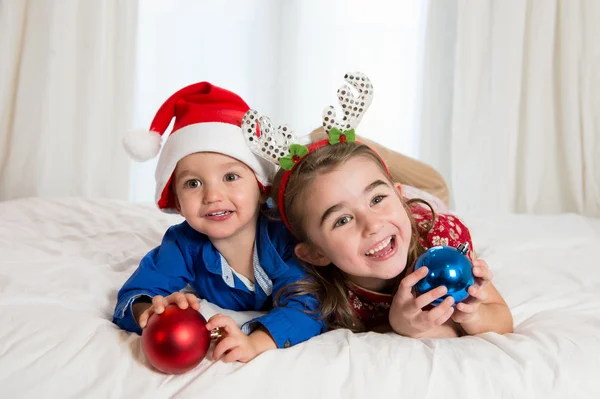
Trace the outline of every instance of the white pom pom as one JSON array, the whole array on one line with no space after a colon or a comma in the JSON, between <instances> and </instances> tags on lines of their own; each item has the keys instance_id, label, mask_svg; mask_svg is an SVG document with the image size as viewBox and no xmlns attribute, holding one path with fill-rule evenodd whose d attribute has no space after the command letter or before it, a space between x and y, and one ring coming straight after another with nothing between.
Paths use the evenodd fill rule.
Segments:
<instances>
[{"instance_id":1,"label":"white pom pom","mask_svg":"<svg viewBox=\"0 0 600 399\"><path fill-rule=\"evenodd\" d=\"M143 130L132 130L127 133L123 139L124 148L133 159L139 162L143 162L153 158L159 153L161 145L161 136L158 132Z\"/></svg>"}]
</instances>

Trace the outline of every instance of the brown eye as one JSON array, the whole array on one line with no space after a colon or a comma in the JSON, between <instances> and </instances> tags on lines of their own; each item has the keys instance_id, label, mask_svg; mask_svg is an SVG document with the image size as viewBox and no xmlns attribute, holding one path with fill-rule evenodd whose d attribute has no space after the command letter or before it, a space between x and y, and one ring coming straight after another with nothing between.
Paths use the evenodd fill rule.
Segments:
<instances>
[{"instance_id":1,"label":"brown eye","mask_svg":"<svg viewBox=\"0 0 600 399\"><path fill-rule=\"evenodd\" d=\"M239 177L240 176L234 173L230 173L226 175L225 174L224 180L227 182L232 182L238 179Z\"/></svg>"},{"instance_id":2,"label":"brown eye","mask_svg":"<svg viewBox=\"0 0 600 399\"><path fill-rule=\"evenodd\" d=\"M343 216L337 220L334 226L334 228L340 227L345 225L349 223L352 219L350 216Z\"/></svg>"},{"instance_id":3,"label":"brown eye","mask_svg":"<svg viewBox=\"0 0 600 399\"><path fill-rule=\"evenodd\" d=\"M371 202L371 206L375 205L383 201L383 199L387 196L382 195L378 195L374 197Z\"/></svg>"},{"instance_id":4,"label":"brown eye","mask_svg":"<svg viewBox=\"0 0 600 399\"><path fill-rule=\"evenodd\" d=\"M198 188L201 186L201 182L197 179L191 179L185 182L185 187L188 188L193 189Z\"/></svg>"}]
</instances>

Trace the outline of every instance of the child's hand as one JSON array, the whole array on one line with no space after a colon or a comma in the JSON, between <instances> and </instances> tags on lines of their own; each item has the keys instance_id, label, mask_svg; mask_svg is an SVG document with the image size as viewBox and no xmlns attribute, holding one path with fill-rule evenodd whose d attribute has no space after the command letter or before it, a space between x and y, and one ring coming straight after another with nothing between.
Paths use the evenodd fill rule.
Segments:
<instances>
[{"instance_id":1,"label":"child's hand","mask_svg":"<svg viewBox=\"0 0 600 399\"><path fill-rule=\"evenodd\" d=\"M226 363L238 361L244 363L248 362L258 355L259 353L252 339L244 333L239 328L231 317L220 314L217 314L210 318L206 326L209 331L219 327L225 334L224 338L220 339L217 343L213 351L212 357L214 361L221 360Z\"/></svg>"},{"instance_id":2,"label":"child's hand","mask_svg":"<svg viewBox=\"0 0 600 399\"><path fill-rule=\"evenodd\" d=\"M488 299L488 295L485 289L492 279L493 275L486 262L480 258L473 261L473 274L475 278L475 284L468 288L469 297L456 305L456 310L452 316L452 320L463 325L470 322L476 321L479 313L480 305Z\"/></svg>"},{"instance_id":3,"label":"child's hand","mask_svg":"<svg viewBox=\"0 0 600 399\"><path fill-rule=\"evenodd\" d=\"M429 310L425 311L421 310L436 299L443 296L448 292L445 286L438 287L415 298L412 292L416 283L427 275L428 271L428 267L422 267L403 278L395 295L390 309L389 318L390 324L395 332L401 335L409 337L418 338L428 331L445 323L452 315L454 311L452 305L454 301L453 297L448 297L437 306Z\"/></svg>"},{"instance_id":4,"label":"child's hand","mask_svg":"<svg viewBox=\"0 0 600 399\"><path fill-rule=\"evenodd\" d=\"M158 295L153 297L151 306L148 307L139 317L138 324L142 329L146 327L148 319L153 314L160 314L164 312L165 307L171 304L176 304L181 309L187 309L189 305L195 310L199 310L200 306L198 298L194 294L188 293L187 295L180 292L176 292L166 297Z\"/></svg>"}]
</instances>

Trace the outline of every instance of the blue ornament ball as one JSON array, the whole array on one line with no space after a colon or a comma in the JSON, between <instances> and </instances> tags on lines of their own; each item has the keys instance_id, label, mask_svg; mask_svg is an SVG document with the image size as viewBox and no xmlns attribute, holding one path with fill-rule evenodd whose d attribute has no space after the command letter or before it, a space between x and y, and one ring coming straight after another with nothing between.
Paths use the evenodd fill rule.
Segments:
<instances>
[{"instance_id":1,"label":"blue ornament ball","mask_svg":"<svg viewBox=\"0 0 600 399\"><path fill-rule=\"evenodd\" d=\"M472 273L472 264L467 255L469 249L468 243L461 244L456 248L449 246L437 246L429 249L417 259L414 269L415 271L424 266L428 267L428 274L416 284L415 288L418 296L442 285L447 287L448 293L432 302L433 307L439 305L446 297L451 296L454 298L454 305L466 299L469 295L467 291L470 286L474 284L474 277Z\"/></svg>"}]
</instances>

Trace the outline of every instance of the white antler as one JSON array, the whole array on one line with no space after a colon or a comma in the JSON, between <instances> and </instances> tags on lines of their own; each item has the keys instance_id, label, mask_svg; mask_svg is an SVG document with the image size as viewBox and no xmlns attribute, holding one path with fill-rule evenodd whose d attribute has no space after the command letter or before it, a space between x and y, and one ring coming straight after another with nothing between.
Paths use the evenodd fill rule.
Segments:
<instances>
[{"instance_id":1,"label":"white antler","mask_svg":"<svg viewBox=\"0 0 600 399\"><path fill-rule=\"evenodd\" d=\"M327 133L334 127L342 131L353 129L359 124L364 114L370 105L373 99L373 87L369 77L360 72L346 74L344 78L346 82L352 85L359 93L358 97L353 93L351 88L345 84L340 87L337 92L340 105L344 114L342 118L338 118L335 108L331 105L323 110L323 127Z\"/></svg>"},{"instance_id":2,"label":"white antler","mask_svg":"<svg viewBox=\"0 0 600 399\"><path fill-rule=\"evenodd\" d=\"M286 125L280 125L276 130L268 117L259 115L256 110L251 109L244 115L241 126L249 146L252 151L259 156L279 166L279 158L289 155L289 146L294 143L296 139L295 133Z\"/></svg>"}]
</instances>

